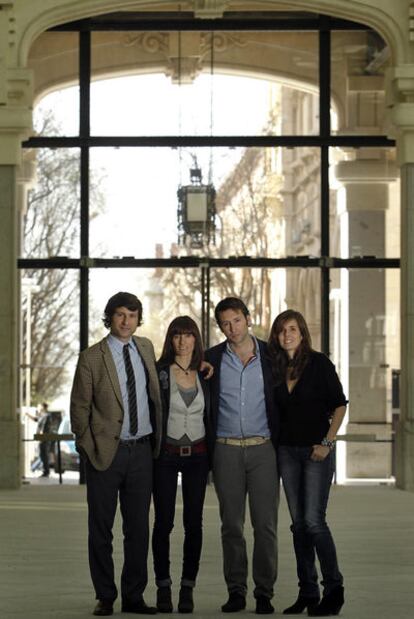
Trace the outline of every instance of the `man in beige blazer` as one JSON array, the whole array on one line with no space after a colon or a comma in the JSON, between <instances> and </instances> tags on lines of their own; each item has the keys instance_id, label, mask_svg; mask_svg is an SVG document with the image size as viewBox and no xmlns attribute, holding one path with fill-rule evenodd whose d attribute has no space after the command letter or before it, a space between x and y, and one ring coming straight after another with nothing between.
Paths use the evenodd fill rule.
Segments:
<instances>
[{"instance_id":1,"label":"man in beige blazer","mask_svg":"<svg viewBox=\"0 0 414 619\"><path fill-rule=\"evenodd\" d=\"M124 561L121 580L122 611L140 614L155 614L156 609L146 605L142 595L147 584L148 518L151 497L153 458L158 455L161 441L161 407L159 386L152 343L146 338L132 336L142 321L142 304L135 295L121 291L109 299L104 312L104 324L110 331L107 337L80 353L71 394L71 421L78 451L84 456L87 488L89 537L88 542L90 571L98 602L92 614L100 616L112 615L114 602L117 596L112 555L112 530L119 497L124 537Z\"/></svg>"}]
</instances>

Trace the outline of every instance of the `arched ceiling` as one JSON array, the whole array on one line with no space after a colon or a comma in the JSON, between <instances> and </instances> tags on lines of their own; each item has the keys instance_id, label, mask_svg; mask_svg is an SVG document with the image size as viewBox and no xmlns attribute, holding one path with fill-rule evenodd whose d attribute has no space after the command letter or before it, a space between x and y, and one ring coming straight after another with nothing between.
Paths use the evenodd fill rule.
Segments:
<instances>
[{"instance_id":1,"label":"arched ceiling","mask_svg":"<svg viewBox=\"0 0 414 619\"><path fill-rule=\"evenodd\" d=\"M408 62L412 53L406 31L409 4L408 0L391 3L387 0L319 0L263 0L259 2L252 2L248 0L188 0L180 3L176 3L160 0L151 2L140 0L32 0L29 4L24 0L15 0L15 10L19 15L19 24L21 28L17 49L19 66L25 65L33 41L44 31L54 26L68 22L116 11L146 11L156 12L181 10L194 12L197 16L206 17L220 16L229 12L300 11L330 15L363 23L377 30L388 43L395 63Z\"/></svg>"}]
</instances>

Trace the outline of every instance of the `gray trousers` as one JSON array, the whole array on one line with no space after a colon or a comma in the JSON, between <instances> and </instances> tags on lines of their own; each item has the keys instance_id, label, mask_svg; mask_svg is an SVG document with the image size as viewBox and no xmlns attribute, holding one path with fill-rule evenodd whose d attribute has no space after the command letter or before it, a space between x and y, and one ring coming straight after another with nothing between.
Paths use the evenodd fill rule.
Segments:
<instances>
[{"instance_id":1,"label":"gray trousers","mask_svg":"<svg viewBox=\"0 0 414 619\"><path fill-rule=\"evenodd\" d=\"M270 598L273 596L273 588L277 575L277 516L279 500L279 481L275 451L272 442L261 445L242 447L216 443L213 464L213 476L220 507L224 575L229 593L239 593L245 596L247 591L248 562L244 534L246 499L248 495L250 516L254 534L252 573L255 585L254 597L263 596Z\"/></svg>"}]
</instances>

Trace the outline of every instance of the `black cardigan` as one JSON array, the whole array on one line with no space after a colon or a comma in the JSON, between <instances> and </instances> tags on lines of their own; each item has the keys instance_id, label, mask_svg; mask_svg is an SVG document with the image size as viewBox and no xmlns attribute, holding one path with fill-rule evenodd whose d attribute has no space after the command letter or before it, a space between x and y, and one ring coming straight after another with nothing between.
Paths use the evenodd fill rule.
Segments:
<instances>
[{"instance_id":1,"label":"black cardigan","mask_svg":"<svg viewBox=\"0 0 414 619\"><path fill-rule=\"evenodd\" d=\"M312 351L309 360L291 393L287 389L286 380L275 386L275 397L281 416L281 424L280 445L312 446L319 443L326 435L329 429L330 419L335 409L348 403L332 362L323 353Z\"/></svg>"}]
</instances>

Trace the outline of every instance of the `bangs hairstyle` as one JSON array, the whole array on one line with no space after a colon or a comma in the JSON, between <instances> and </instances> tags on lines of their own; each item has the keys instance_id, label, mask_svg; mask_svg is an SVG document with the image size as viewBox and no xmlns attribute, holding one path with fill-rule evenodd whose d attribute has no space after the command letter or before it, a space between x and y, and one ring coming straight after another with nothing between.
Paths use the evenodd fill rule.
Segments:
<instances>
[{"instance_id":1,"label":"bangs hairstyle","mask_svg":"<svg viewBox=\"0 0 414 619\"><path fill-rule=\"evenodd\" d=\"M283 382L286 378L288 369L290 370L289 379L294 380L300 377L309 359L309 355L312 350L312 345L310 333L305 319L301 313L292 309L290 309L283 312L276 317L272 325L268 343L268 354L271 362L273 373L277 383ZM286 322L293 320L297 322L302 339L298 348L292 360L289 357L286 352L280 345L278 336L282 331Z\"/></svg>"},{"instance_id":2,"label":"bangs hairstyle","mask_svg":"<svg viewBox=\"0 0 414 619\"><path fill-rule=\"evenodd\" d=\"M174 319L168 327L161 356L158 362L164 365L173 365L175 357L175 352L173 344L173 338L175 335L186 334L190 334L195 337L194 348L190 365L190 369L194 370L198 370L204 357L203 346L200 332L198 327L194 320L188 316L179 316Z\"/></svg>"},{"instance_id":3,"label":"bangs hairstyle","mask_svg":"<svg viewBox=\"0 0 414 619\"><path fill-rule=\"evenodd\" d=\"M138 311L138 326L142 325L142 313L143 313L141 301L133 294L126 292L119 292L112 296L108 301L104 311L104 315L102 319L105 327L110 329L113 316L117 308L126 307L130 311Z\"/></svg>"}]
</instances>

